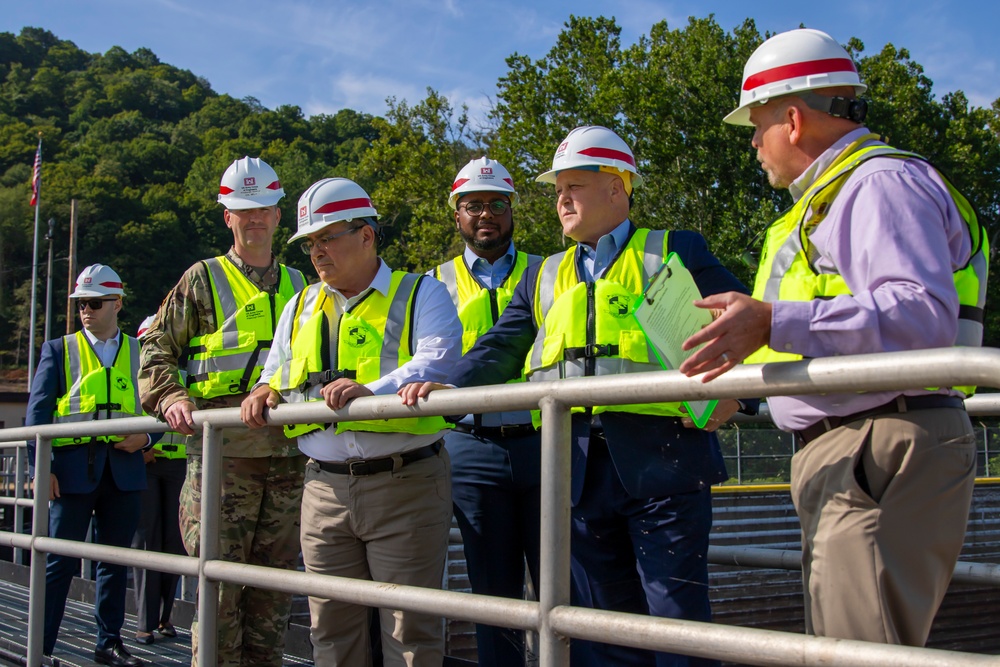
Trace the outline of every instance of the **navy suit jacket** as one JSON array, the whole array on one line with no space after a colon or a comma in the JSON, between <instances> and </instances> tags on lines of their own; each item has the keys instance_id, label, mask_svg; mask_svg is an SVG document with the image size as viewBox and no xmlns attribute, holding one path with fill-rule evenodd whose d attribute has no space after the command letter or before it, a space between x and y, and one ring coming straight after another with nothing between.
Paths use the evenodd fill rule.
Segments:
<instances>
[{"instance_id":1,"label":"navy suit jacket","mask_svg":"<svg viewBox=\"0 0 1000 667\"><path fill-rule=\"evenodd\" d=\"M649 498L699 490L728 478L716 435L702 430L685 428L677 418L617 412L601 412L600 417L608 447L618 475L626 491L634 498ZM448 383L460 387L498 384L519 376L537 332L533 314L534 287L541 263L528 267L524 277L517 286L510 303L494 327L465 354L449 376ZM669 234L668 251L677 253L690 271L703 295L733 291L749 293L746 287L711 254L703 237L693 231L676 231ZM580 419L573 419L572 496L574 506L579 500L585 477L590 425ZM758 401L749 401L755 410Z\"/></svg>"},{"instance_id":2,"label":"navy suit jacket","mask_svg":"<svg viewBox=\"0 0 1000 667\"><path fill-rule=\"evenodd\" d=\"M97 487L108 460L116 486L122 491L138 491L146 488L145 467L141 450L131 453L116 449L107 443L95 442L94 479L90 478L88 462L88 445L74 445L54 447L51 470L58 480L61 493L90 493ZM45 342L42 347L40 359L32 383L25 426L51 424L59 397L66 393L63 337ZM33 469L35 453L34 442L29 442L28 450L30 463ZM163 434L150 434L152 442L158 441ZM139 345L133 338L132 344Z\"/></svg>"}]
</instances>

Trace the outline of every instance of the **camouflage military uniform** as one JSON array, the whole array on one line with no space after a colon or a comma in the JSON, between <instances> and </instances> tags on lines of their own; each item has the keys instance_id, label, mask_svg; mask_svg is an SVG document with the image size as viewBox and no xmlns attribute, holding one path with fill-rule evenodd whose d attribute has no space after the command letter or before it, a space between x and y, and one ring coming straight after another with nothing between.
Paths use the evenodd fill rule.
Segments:
<instances>
[{"instance_id":1,"label":"camouflage military uniform","mask_svg":"<svg viewBox=\"0 0 1000 667\"><path fill-rule=\"evenodd\" d=\"M228 429L222 431L223 472L220 535L220 553L223 560L296 570L299 560L299 514L306 457L299 453L295 440L285 438L280 426L256 430ZM165 299L143 341L139 385L145 410L162 418L169 406L182 399L193 400L199 409L238 407L246 394L205 399L190 398L185 387L178 382L178 365L191 338L217 330L208 273L200 261L189 269ZM287 594L223 583L219 586L218 666L225 667L281 665L291 599ZM189 440L187 476L181 494L180 524L185 546L191 556L199 552L201 496L201 440L196 436ZM231 249L226 255L257 287L274 294L280 273L279 265L275 260L261 278ZM192 667L197 667L198 636L196 625L192 626Z\"/></svg>"}]
</instances>

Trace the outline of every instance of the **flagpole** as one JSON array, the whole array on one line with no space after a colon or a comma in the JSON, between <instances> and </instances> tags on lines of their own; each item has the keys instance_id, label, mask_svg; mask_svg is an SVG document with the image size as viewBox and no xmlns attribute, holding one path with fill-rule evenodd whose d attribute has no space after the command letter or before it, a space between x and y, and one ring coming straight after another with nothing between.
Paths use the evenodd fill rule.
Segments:
<instances>
[{"instance_id":1,"label":"flagpole","mask_svg":"<svg viewBox=\"0 0 1000 667\"><path fill-rule=\"evenodd\" d=\"M40 192L41 188L40 169L40 163L42 135L39 131L39 140L37 152L36 164L39 171L34 187L35 214L34 219L33 246L32 276L30 314L28 362L28 389L30 392L34 371L34 359L37 301L38 263L38 237L40 213Z\"/></svg>"}]
</instances>

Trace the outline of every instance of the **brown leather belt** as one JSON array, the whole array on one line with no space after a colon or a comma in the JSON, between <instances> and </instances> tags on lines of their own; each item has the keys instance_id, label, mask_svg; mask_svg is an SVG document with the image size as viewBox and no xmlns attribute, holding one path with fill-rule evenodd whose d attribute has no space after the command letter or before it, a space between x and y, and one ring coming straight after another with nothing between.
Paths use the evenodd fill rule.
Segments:
<instances>
[{"instance_id":1,"label":"brown leather belt","mask_svg":"<svg viewBox=\"0 0 1000 667\"><path fill-rule=\"evenodd\" d=\"M402 453L398 455L366 459L359 459L342 462L329 462L314 460L321 470L329 473L356 476L367 476L400 468L410 463L437 455L441 451L443 440L438 440L432 444Z\"/></svg>"},{"instance_id":2,"label":"brown leather belt","mask_svg":"<svg viewBox=\"0 0 1000 667\"><path fill-rule=\"evenodd\" d=\"M818 437L842 425L880 415L904 413L910 411L948 408L959 409L964 409L964 400L958 397L937 395L911 396L905 396L901 395L886 404L867 410L844 416L833 416L825 418L803 430L793 432L806 445Z\"/></svg>"},{"instance_id":3,"label":"brown leather belt","mask_svg":"<svg viewBox=\"0 0 1000 667\"><path fill-rule=\"evenodd\" d=\"M462 423L457 423L453 426L455 431L461 432L488 439L522 437L538 433L532 424L503 425L495 427L476 426Z\"/></svg>"}]
</instances>

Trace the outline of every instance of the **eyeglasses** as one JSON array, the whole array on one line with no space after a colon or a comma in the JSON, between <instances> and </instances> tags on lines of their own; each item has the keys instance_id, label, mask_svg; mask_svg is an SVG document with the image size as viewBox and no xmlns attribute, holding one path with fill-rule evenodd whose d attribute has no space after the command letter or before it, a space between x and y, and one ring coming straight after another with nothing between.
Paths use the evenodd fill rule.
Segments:
<instances>
[{"instance_id":1,"label":"eyeglasses","mask_svg":"<svg viewBox=\"0 0 1000 667\"><path fill-rule=\"evenodd\" d=\"M92 298L90 299L78 299L77 302L78 309L82 311L89 306L92 311L100 310L105 302L113 302L118 300L116 299L106 299Z\"/></svg>"},{"instance_id":2,"label":"eyeglasses","mask_svg":"<svg viewBox=\"0 0 1000 667\"><path fill-rule=\"evenodd\" d=\"M469 215L478 216L482 214L487 206L493 215L503 215L510 207L510 203L498 199L485 204L481 202L470 202L464 205L464 209Z\"/></svg>"},{"instance_id":3,"label":"eyeglasses","mask_svg":"<svg viewBox=\"0 0 1000 667\"><path fill-rule=\"evenodd\" d=\"M337 233L322 236L315 240L309 239L303 240L300 244L301 251L306 255L310 255L314 247L319 246L324 248L330 243L339 238L357 231L362 228L359 225Z\"/></svg>"}]
</instances>

